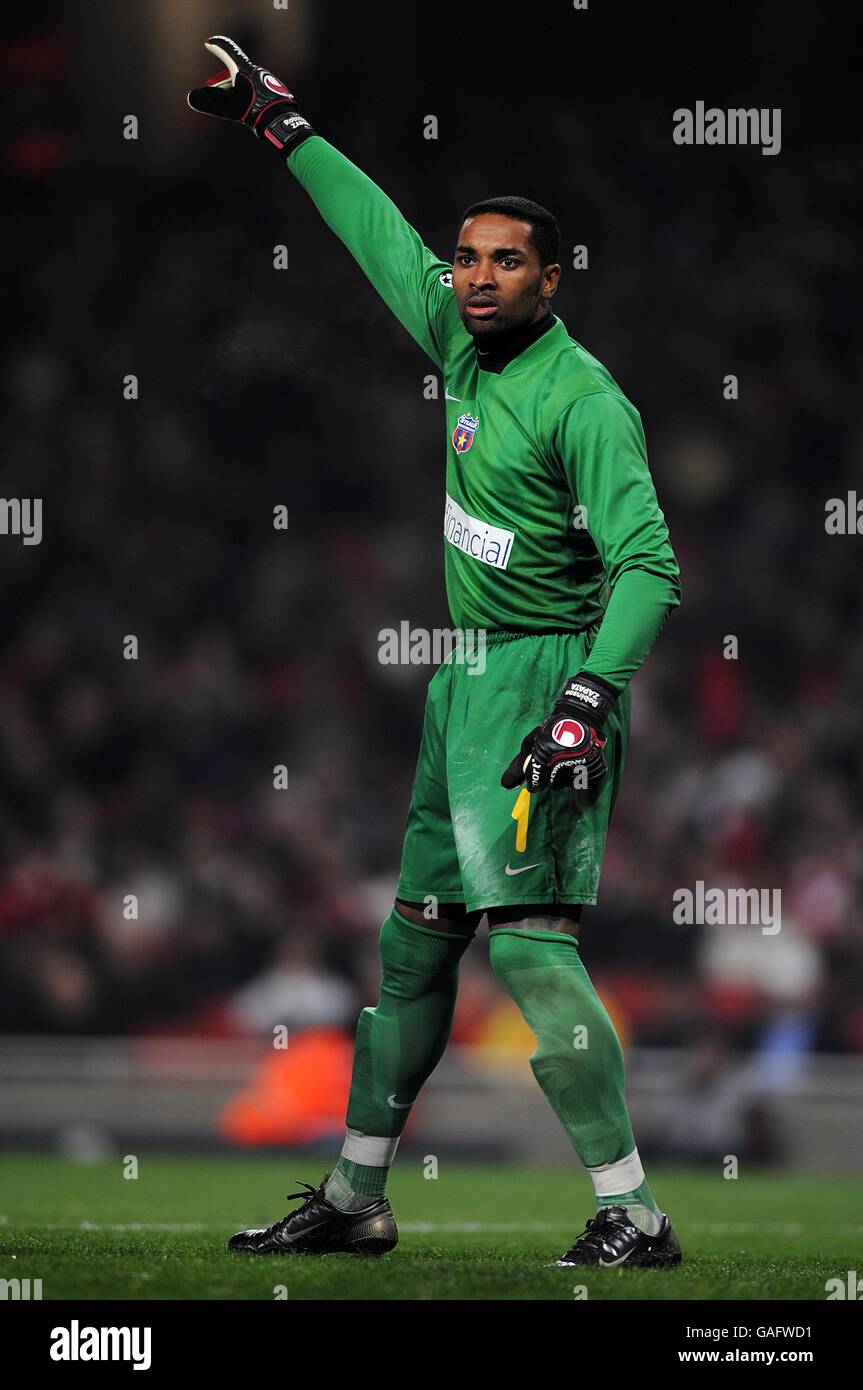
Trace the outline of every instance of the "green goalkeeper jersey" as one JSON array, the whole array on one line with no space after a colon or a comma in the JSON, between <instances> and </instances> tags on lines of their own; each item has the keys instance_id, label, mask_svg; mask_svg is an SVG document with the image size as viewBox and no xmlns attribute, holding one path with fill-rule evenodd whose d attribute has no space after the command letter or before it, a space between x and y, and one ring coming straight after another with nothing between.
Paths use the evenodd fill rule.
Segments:
<instances>
[{"instance_id":1,"label":"green goalkeeper jersey","mask_svg":"<svg viewBox=\"0 0 863 1390\"><path fill-rule=\"evenodd\" d=\"M584 668L622 690L645 658L672 607L680 602L679 571L650 475L641 418L602 364L570 336L560 319L496 373L479 367L474 340L461 321L451 283L452 265L433 255L382 189L326 140L315 134L289 154L287 164L399 321L441 371L445 390L447 452L443 536L448 604L455 627L535 633L599 628Z\"/></svg>"}]
</instances>

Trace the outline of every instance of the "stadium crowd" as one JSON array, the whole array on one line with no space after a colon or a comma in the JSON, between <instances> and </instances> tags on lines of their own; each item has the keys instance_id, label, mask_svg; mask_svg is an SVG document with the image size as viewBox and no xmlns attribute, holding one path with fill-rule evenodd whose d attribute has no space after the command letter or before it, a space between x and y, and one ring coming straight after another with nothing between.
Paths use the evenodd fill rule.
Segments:
<instances>
[{"instance_id":1,"label":"stadium crowd","mask_svg":"<svg viewBox=\"0 0 863 1390\"><path fill-rule=\"evenodd\" d=\"M16 201L0 233L4 264L17 267L8 312L16 347L4 389L4 496L44 498L42 543L0 536L3 660L0 681L0 1026L5 1032L266 1034L276 1024L353 1028L360 1006L375 999L377 930L391 903L430 667L380 663L382 628L448 628L442 581L443 408L427 389L434 369L389 314L287 173L222 129L201 130L182 112L173 158L151 168L133 147L111 178L75 159L49 176L18 167ZM527 180L530 130L507 149L490 146L482 172L401 124L330 101L322 132L383 185L442 258L451 253L459 212L473 197L517 190L553 206L568 250L556 308L572 335L602 359L643 414L655 480L682 570L683 599L634 684L632 745L596 908L584 910L582 952L628 1043L677 1046L711 1033L738 1050L863 1052L863 642L857 536L825 533L825 502L853 487L861 440L852 405L860 362L854 343L861 275L851 216L860 170L815 134L791 160L726 149L682 152L653 113L607 115L600 161L588 135L575 172L564 104L554 95L534 116L546 152L540 176ZM673 893L697 885L782 890L781 931L674 923ZM504 996L488 968L482 933L465 959L454 1040L475 1042ZM452 93L449 122L469 119L468 98ZM569 248L584 244L589 268L572 270ZM288 269L273 269L276 245L289 247ZM273 526L276 507L288 507L287 529Z\"/></svg>"}]
</instances>

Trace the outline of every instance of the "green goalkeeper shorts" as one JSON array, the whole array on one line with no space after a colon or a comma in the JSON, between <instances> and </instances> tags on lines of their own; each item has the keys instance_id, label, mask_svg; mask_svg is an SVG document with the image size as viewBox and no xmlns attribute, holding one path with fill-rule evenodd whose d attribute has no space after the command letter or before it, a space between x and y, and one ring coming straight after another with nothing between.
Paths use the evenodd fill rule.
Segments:
<instances>
[{"instance_id":1,"label":"green goalkeeper shorts","mask_svg":"<svg viewBox=\"0 0 863 1390\"><path fill-rule=\"evenodd\" d=\"M443 903L464 903L468 911L518 904L595 904L609 823L617 795L629 738L630 690L622 692L605 724L607 772L589 791L544 789L531 795L525 850L516 848L517 823L511 816L518 792L501 788L500 777L517 752L525 735L548 716L568 677L582 669L598 630L598 624L582 633L486 633L484 650L455 649L434 674L428 689L421 744L414 778L396 897L409 902L422 902L432 897Z\"/></svg>"}]
</instances>

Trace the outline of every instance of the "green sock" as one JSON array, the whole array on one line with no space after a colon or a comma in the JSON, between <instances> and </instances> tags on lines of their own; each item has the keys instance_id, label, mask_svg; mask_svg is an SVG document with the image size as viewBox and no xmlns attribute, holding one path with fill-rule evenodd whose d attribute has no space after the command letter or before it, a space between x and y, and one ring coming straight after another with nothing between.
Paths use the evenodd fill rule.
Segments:
<instances>
[{"instance_id":1,"label":"green sock","mask_svg":"<svg viewBox=\"0 0 863 1390\"><path fill-rule=\"evenodd\" d=\"M597 1211L606 1206L617 1205L624 1206L630 1219L634 1225L649 1235L657 1234L661 1226L661 1212L653 1196L646 1178L636 1189L620 1194L597 1196Z\"/></svg>"},{"instance_id":2,"label":"green sock","mask_svg":"<svg viewBox=\"0 0 863 1390\"><path fill-rule=\"evenodd\" d=\"M325 1186L325 1196L331 1204L344 1211L358 1210L369 1204L369 1198L385 1195L389 1166L375 1166L361 1164L341 1156Z\"/></svg>"},{"instance_id":3,"label":"green sock","mask_svg":"<svg viewBox=\"0 0 863 1390\"><path fill-rule=\"evenodd\" d=\"M626 1106L623 1051L612 1023L583 966L575 938L565 934L495 927L491 932L490 953L491 965L513 998L536 1037L538 1045L530 1060L532 1070L583 1163L588 1167L618 1162L634 1151L635 1142Z\"/></svg>"},{"instance_id":4,"label":"green sock","mask_svg":"<svg viewBox=\"0 0 863 1390\"><path fill-rule=\"evenodd\" d=\"M653 1235L660 1227L659 1209L643 1176L626 1105L623 1052L614 1027L582 964L575 938L562 933L496 928L491 931L490 954L492 966L512 996L535 1035L538 1046L530 1060L535 1075L583 1163L592 1170L612 1169L612 1173L590 1172L595 1186L613 1184L617 1164L625 1178L643 1178L639 1186L611 1195L597 1196L598 1207L623 1204L633 1224Z\"/></svg>"},{"instance_id":5,"label":"green sock","mask_svg":"<svg viewBox=\"0 0 863 1390\"><path fill-rule=\"evenodd\" d=\"M380 939L382 974L378 1004L362 1010L357 1027L351 1087L347 1111L347 1127L367 1136L400 1136L414 1100L441 1058L449 1039L456 1002L459 961L473 938L473 933L454 933L412 923L394 908L382 925Z\"/></svg>"},{"instance_id":6,"label":"green sock","mask_svg":"<svg viewBox=\"0 0 863 1390\"><path fill-rule=\"evenodd\" d=\"M394 908L380 929L382 976L378 1005L363 1009L358 1023L351 1086L347 1111L347 1136L342 1154L325 1188L326 1199L346 1211L368 1205L368 1197L384 1195L387 1176L398 1142L417 1094L440 1060L449 1039L455 1007L460 959L473 939L473 933L456 933L413 923Z\"/></svg>"}]
</instances>

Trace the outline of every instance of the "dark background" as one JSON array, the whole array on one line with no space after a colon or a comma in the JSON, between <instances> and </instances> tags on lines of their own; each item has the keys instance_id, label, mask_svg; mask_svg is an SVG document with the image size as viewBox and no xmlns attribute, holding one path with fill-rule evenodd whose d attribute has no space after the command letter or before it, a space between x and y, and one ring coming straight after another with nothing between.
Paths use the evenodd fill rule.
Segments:
<instances>
[{"instance_id":1,"label":"dark background","mask_svg":"<svg viewBox=\"0 0 863 1390\"><path fill-rule=\"evenodd\" d=\"M556 211L567 251L555 310L641 409L655 482L683 573L683 600L634 685L633 745L608 848L599 906L585 911L582 954L626 1041L687 1045L708 1033L732 1049L863 1052L861 536L825 534L825 502L860 485L860 145L853 6L794 4L634 5L537 0L529 6L291 3L287 14L263 4L98 4L16 6L2 43L5 321L2 495L43 498L44 538L38 547L0 535L2 674L0 678L0 1025L6 1032L235 1034L332 1022L349 1029L376 987L376 932L392 901L429 668L379 664L379 628L449 626L442 584L443 409L423 393L432 366L390 315L289 173L245 132L189 113L184 93L216 70L200 39L228 32L291 85L313 125L382 185L437 254L450 258L461 209L480 196L520 192ZM772 158L751 147L680 147L672 141L672 111L702 99L710 107L782 107L782 150ZM674 926L671 893L697 883L782 890L782 931ZM466 958L455 1039L471 1042L499 998L480 943ZM289 531L273 531L272 508L289 506ZM571 269L575 244L588 246L589 270ZM288 766L289 790L273 790L273 765ZM139 116L139 139L123 140L123 116ZM140 399L123 400L125 374L138 375ZM726 373L739 377L739 401L722 398ZM284 243L291 268L273 270L273 245ZM122 659L126 634L138 636L139 660ZM439 139L423 139L425 115L439 117ZM739 638L739 660L723 659L726 635ZM129 893L140 897L137 922L122 914Z\"/></svg>"}]
</instances>

